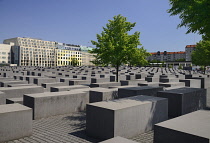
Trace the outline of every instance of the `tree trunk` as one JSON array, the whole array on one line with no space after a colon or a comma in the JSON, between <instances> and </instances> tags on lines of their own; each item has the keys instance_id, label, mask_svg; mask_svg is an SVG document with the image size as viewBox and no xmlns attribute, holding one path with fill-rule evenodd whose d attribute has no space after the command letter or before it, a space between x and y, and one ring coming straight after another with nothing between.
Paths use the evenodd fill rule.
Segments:
<instances>
[{"instance_id":1,"label":"tree trunk","mask_svg":"<svg viewBox=\"0 0 210 143\"><path fill-rule=\"evenodd\" d=\"M206 67L206 66L204 66L204 73L205 75Z\"/></svg>"},{"instance_id":2,"label":"tree trunk","mask_svg":"<svg viewBox=\"0 0 210 143\"><path fill-rule=\"evenodd\" d=\"M116 65L116 82L118 82L118 77L119 65Z\"/></svg>"}]
</instances>

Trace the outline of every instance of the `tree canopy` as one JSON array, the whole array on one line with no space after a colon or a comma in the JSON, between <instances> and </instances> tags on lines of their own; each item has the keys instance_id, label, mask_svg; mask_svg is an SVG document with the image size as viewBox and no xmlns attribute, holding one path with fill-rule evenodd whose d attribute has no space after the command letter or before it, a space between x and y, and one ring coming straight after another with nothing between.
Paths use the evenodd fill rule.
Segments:
<instances>
[{"instance_id":1,"label":"tree canopy","mask_svg":"<svg viewBox=\"0 0 210 143\"><path fill-rule=\"evenodd\" d=\"M117 82L118 80L118 74L119 66L123 64L125 64L138 65L136 64L142 65L146 64L146 62L145 57L150 55L143 47L139 48L137 47L141 45L141 44L139 40L140 34L140 32L134 32L134 34L129 35L129 33L128 32L132 30L136 23L127 22L127 18L120 15L118 15L113 17L113 20L109 20L109 23L106 24L106 27L103 27L103 32L102 30L101 34L97 34L97 41L91 41L93 45L97 46L91 51L89 52L94 53L95 53L95 61L93 61L93 63L98 64L103 64L108 65L110 64L115 66L117 75Z\"/></svg>"},{"instance_id":2,"label":"tree canopy","mask_svg":"<svg viewBox=\"0 0 210 143\"><path fill-rule=\"evenodd\" d=\"M193 33L197 32L202 35L203 35L203 39L208 40L210 40L210 0L169 0L171 7L168 11L172 16L175 15L179 15L180 20L181 18L181 23L177 26L180 27L187 27L188 29L186 33Z\"/></svg>"},{"instance_id":3,"label":"tree canopy","mask_svg":"<svg viewBox=\"0 0 210 143\"><path fill-rule=\"evenodd\" d=\"M199 41L201 42L197 43L195 51L192 52L192 63L196 65L203 66L205 67L206 66L210 65L210 41Z\"/></svg>"},{"instance_id":4,"label":"tree canopy","mask_svg":"<svg viewBox=\"0 0 210 143\"><path fill-rule=\"evenodd\" d=\"M73 66L78 66L79 65L79 61L77 60L75 56L74 56L70 58L72 59L71 60L70 64Z\"/></svg>"}]
</instances>

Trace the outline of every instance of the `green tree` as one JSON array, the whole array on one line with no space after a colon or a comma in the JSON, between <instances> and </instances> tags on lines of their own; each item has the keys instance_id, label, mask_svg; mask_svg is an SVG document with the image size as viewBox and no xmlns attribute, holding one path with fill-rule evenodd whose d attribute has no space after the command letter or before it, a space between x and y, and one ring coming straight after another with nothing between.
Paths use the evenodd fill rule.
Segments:
<instances>
[{"instance_id":1,"label":"green tree","mask_svg":"<svg viewBox=\"0 0 210 143\"><path fill-rule=\"evenodd\" d=\"M105 64L109 65L109 64L113 65L116 69L116 80L118 83L118 73L120 65L129 63L133 65L137 64L144 64L145 61L141 60L146 56L142 57L146 52L143 53L144 49L143 46L141 49L137 48L141 44L139 40L140 34L140 32L135 32L134 34L130 35L127 33L132 30L136 23L133 23L127 22L127 18L120 15L116 15L118 16L114 16L113 20L109 20L109 23L106 24L106 27L103 27L103 32L102 30L101 34L97 34L97 41L91 41L94 46L95 44L96 48L89 52L91 53L95 53L95 56L96 60L92 63L99 64Z\"/></svg>"},{"instance_id":2,"label":"green tree","mask_svg":"<svg viewBox=\"0 0 210 143\"><path fill-rule=\"evenodd\" d=\"M177 15L179 15L180 20L181 18L181 23L177 26L180 27L187 27L188 29L186 33L193 33L197 32L202 35L203 35L203 39L210 39L210 0L169 0L171 7L168 11L172 16Z\"/></svg>"},{"instance_id":3,"label":"green tree","mask_svg":"<svg viewBox=\"0 0 210 143\"><path fill-rule=\"evenodd\" d=\"M167 67L169 68L173 68L173 66L171 64Z\"/></svg>"},{"instance_id":4,"label":"green tree","mask_svg":"<svg viewBox=\"0 0 210 143\"><path fill-rule=\"evenodd\" d=\"M178 68L179 70L183 69L183 68L180 64Z\"/></svg>"},{"instance_id":5,"label":"green tree","mask_svg":"<svg viewBox=\"0 0 210 143\"><path fill-rule=\"evenodd\" d=\"M180 58L182 59L178 59L174 61L181 61L179 62L183 61L186 61L185 58Z\"/></svg>"},{"instance_id":6,"label":"green tree","mask_svg":"<svg viewBox=\"0 0 210 143\"><path fill-rule=\"evenodd\" d=\"M79 65L79 61L75 58L77 57L72 57L71 60L71 65L74 66L78 66Z\"/></svg>"},{"instance_id":7,"label":"green tree","mask_svg":"<svg viewBox=\"0 0 210 143\"><path fill-rule=\"evenodd\" d=\"M195 51L192 52L192 63L196 65L203 66L204 66L205 69L206 67L206 66L210 65L210 41L199 41L201 42L197 43ZM205 75L205 71L204 69L204 73Z\"/></svg>"},{"instance_id":8,"label":"green tree","mask_svg":"<svg viewBox=\"0 0 210 143\"><path fill-rule=\"evenodd\" d=\"M143 47L137 49L136 48L135 53L131 53L130 57L129 55L129 59L128 61L131 67L132 66L143 66L148 65L149 62L146 60L147 57L151 55L151 54L146 51Z\"/></svg>"}]
</instances>

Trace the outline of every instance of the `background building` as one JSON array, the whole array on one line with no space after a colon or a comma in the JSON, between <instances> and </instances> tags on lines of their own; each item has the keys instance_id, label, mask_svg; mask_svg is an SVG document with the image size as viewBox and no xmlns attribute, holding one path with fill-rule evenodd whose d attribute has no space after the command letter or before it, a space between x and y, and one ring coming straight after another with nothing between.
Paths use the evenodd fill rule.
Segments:
<instances>
[{"instance_id":1,"label":"background building","mask_svg":"<svg viewBox=\"0 0 210 143\"><path fill-rule=\"evenodd\" d=\"M55 48L56 50L55 42L50 41L46 41L39 39L33 38L17 37L15 38L7 39L2 42L5 44L14 43L14 46L12 46L11 55L13 58L12 57L11 62L12 64L16 64L19 66L49 66L47 67L55 66L56 57L55 56Z\"/></svg>"},{"instance_id":2,"label":"background building","mask_svg":"<svg viewBox=\"0 0 210 143\"><path fill-rule=\"evenodd\" d=\"M40 66L44 67L61 66L72 65L76 60L76 65L80 66L83 65L93 65L90 61L94 60L93 54L88 53L88 50L92 50L92 48L90 47L77 45L61 43L52 41L45 41L41 39L21 37L17 37L15 38L7 39L3 41L4 45L6 44L15 43L11 46L10 47L11 51L11 55L9 60L12 64L16 64L19 66ZM3 62L7 62L9 61L5 61Z\"/></svg>"},{"instance_id":3,"label":"background building","mask_svg":"<svg viewBox=\"0 0 210 143\"><path fill-rule=\"evenodd\" d=\"M168 51L161 52L159 51L155 53L150 53L152 54L151 56L147 58L150 62L151 61L155 60L163 62L170 61L175 61L181 59L185 59L186 56L185 51L175 52L166 52Z\"/></svg>"},{"instance_id":4,"label":"background building","mask_svg":"<svg viewBox=\"0 0 210 143\"><path fill-rule=\"evenodd\" d=\"M197 45L188 45L185 47L186 55L186 61L192 61L191 55L194 50L195 50L196 46Z\"/></svg>"},{"instance_id":5,"label":"background building","mask_svg":"<svg viewBox=\"0 0 210 143\"><path fill-rule=\"evenodd\" d=\"M79 45L72 45L72 44L58 43L57 41L56 46L56 55L57 59L56 60L56 64L57 66L61 66L72 65L73 58L77 61L77 65L80 66L82 65L82 62L81 49Z\"/></svg>"},{"instance_id":6,"label":"background building","mask_svg":"<svg viewBox=\"0 0 210 143\"><path fill-rule=\"evenodd\" d=\"M11 61L11 46L15 45L13 44L15 43L10 43L8 44L0 44L0 65L8 64L12 64L10 63Z\"/></svg>"},{"instance_id":7,"label":"background building","mask_svg":"<svg viewBox=\"0 0 210 143\"><path fill-rule=\"evenodd\" d=\"M90 51L94 48L85 46L80 46L81 50L82 58L82 65L87 66L93 66L94 64L90 61L92 61L96 58L92 55L95 55L88 52L89 51Z\"/></svg>"}]
</instances>

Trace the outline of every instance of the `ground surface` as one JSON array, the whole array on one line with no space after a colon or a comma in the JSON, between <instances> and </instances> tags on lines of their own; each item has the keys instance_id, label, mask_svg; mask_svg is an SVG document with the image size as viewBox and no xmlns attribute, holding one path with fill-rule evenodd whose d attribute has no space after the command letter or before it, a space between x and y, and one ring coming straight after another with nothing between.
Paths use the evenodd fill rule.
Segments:
<instances>
[{"instance_id":1,"label":"ground surface","mask_svg":"<svg viewBox=\"0 0 210 143\"><path fill-rule=\"evenodd\" d=\"M7 143L96 143L102 141L100 140L88 137L85 133L85 113L81 112L79 113L70 114L64 115L56 116L39 120L37 120L33 121L33 135L29 137L27 137L17 140L10 141ZM153 141L153 133L152 131L147 133L141 134L131 139L140 143L152 143Z\"/></svg>"}]
</instances>

